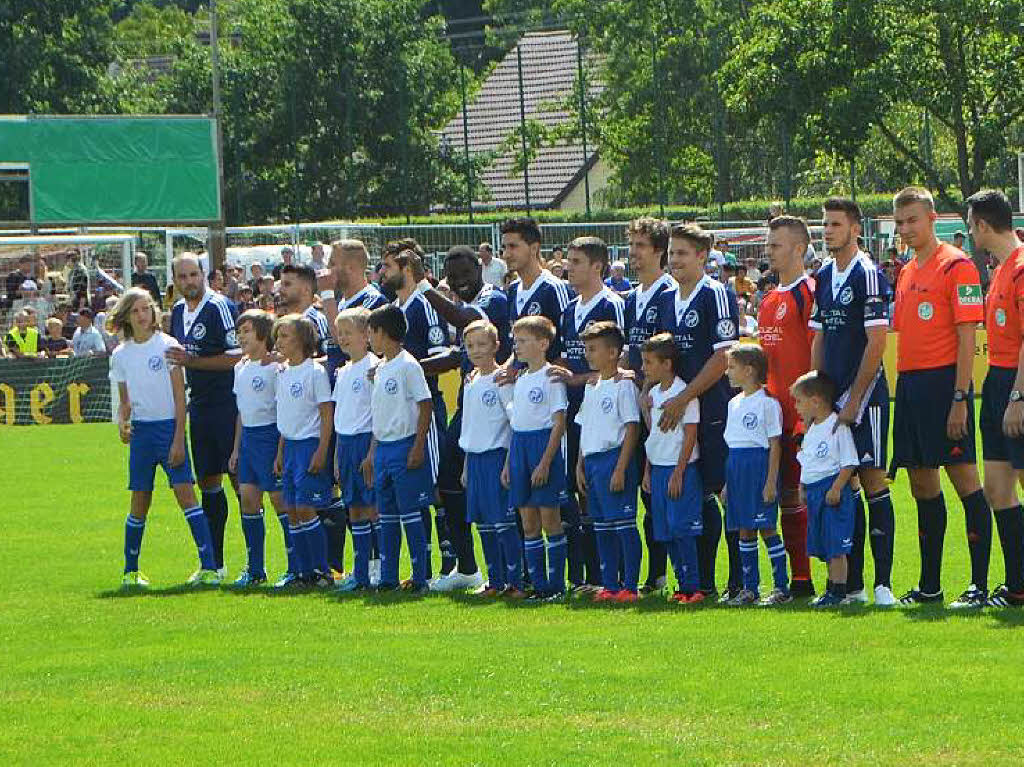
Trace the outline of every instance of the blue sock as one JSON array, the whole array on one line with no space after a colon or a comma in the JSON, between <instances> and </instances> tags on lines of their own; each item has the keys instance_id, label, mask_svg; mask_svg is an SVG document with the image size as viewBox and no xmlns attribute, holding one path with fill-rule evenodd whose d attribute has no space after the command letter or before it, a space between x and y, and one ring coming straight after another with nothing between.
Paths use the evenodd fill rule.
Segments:
<instances>
[{"instance_id":1,"label":"blue sock","mask_svg":"<svg viewBox=\"0 0 1024 767\"><path fill-rule=\"evenodd\" d=\"M742 569L742 582L743 588L757 593L759 589L759 574L758 551L757 539L747 540L740 538L738 543Z\"/></svg>"},{"instance_id":2,"label":"blue sock","mask_svg":"<svg viewBox=\"0 0 1024 767\"><path fill-rule=\"evenodd\" d=\"M201 506L197 506L184 510L184 515L187 521L199 555L201 569L212 570L216 569L212 542L207 518Z\"/></svg>"},{"instance_id":3,"label":"blue sock","mask_svg":"<svg viewBox=\"0 0 1024 767\"><path fill-rule=\"evenodd\" d=\"M297 575L299 571L294 549L288 517L286 513L278 513L277 517L283 532L283 537L287 558L287 571L293 574Z\"/></svg>"},{"instance_id":4,"label":"blue sock","mask_svg":"<svg viewBox=\"0 0 1024 767\"><path fill-rule=\"evenodd\" d=\"M124 573L138 571L138 564L142 540L145 528L145 519L138 519L129 513L126 519L125 528L124 554L125 562Z\"/></svg>"},{"instance_id":5,"label":"blue sock","mask_svg":"<svg viewBox=\"0 0 1024 767\"><path fill-rule=\"evenodd\" d=\"M246 545L248 561L247 568L251 577L266 577L264 555L265 527L263 513L261 511L252 515L241 514L241 524Z\"/></svg>"},{"instance_id":6,"label":"blue sock","mask_svg":"<svg viewBox=\"0 0 1024 767\"><path fill-rule=\"evenodd\" d=\"M532 584L536 592L542 594L548 591L545 548L543 538L528 538L524 540L525 553Z\"/></svg>"},{"instance_id":7,"label":"blue sock","mask_svg":"<svg viewBox=\"0 0 1024 767\"><path fill-rule=\"evenodd\" d=\"M500 590L505 588L505 571L502 559L501 552L497 537L497 533L493 525L478 524L477 529L481 542L488 575L488 585L492 588Z\"/></svg>"},{"instance_id":8,"label":"blue sock","mask_svg":"<svg viewBox=\"0 0 1024 767\"><path fill-rule=\"evenodd\" d=\"M700 589L700 574L697 538L693 536L684 536L671 542L670 550L675 549L677 558L680 563L677 567L676 571L681 590L688 593L694 593Z\"/></svg>"},{"instance_id":9,"label":"blue sock","mask_svg":"<svg viewBox=\"0 0 1024 767\"><path fill-rule=\"evenodd\" d=\"M390 586L397 586L399 582L399 558L401 546L401 532L400 519L398 515L388 515L380 514L380 534L379 539L381 551L381 585Z\"/></svg>"},{"instance_id":10,"label":"blue sock","mask_svg":"<svg viewBox=\"0 0 1024 767\"><path fill-rule=\"evenodd\" d=\"M294 572L295 576L307 577L311 574L312 566L310 559L310 553L304 528L304 523L298 522L294 524L290 524L290 538L292 545L295 561L296 570Z\"/></svg>"},{"instance_id":11,"label":"blue sock","mask_svg":"<svg viewBox=\"0 0 1024 767\"><path fill-rule=\"evenodd\" d=\"M609 591L618 591L619 587L618 575L620 559L619 544L616 532L610 523L595 521L593 525L600 562L601 579L603 588Z\"/></svg>"},{"instance_id":12,"label":"blue sock","mask_svg":"<svg viewBox=\"0 0 1024 767\"><path fill-rule=\"evenodd\" d=\"M638 590L639 577L642 555L642 544L635 520L618 523L615 529L615 533L622 550L624 585L625 590L634 592Z\"/></svg>"},{"instance_id":13,"label":"blue sock","mask_svg":"<svg viewBox=\"0 0 1024 767\"><path fill-rule=\"evenodd\" d=\"M409 551L412 568L412 582L417 585L425 585L427 581L427 561L429 554L425 530L421 513L418 511L402 515L401 521Z\"/></svg>"},{"instance_id":14,"label":"blue sock","mask_svg":"<svg viewBox=\"0 0 1024 767\"><path fill-rule=\"evenodd\" d=\"M522 542L516 525L509 523L497 525L497 537L502 555L501 559L505 573L504 579L507 584L522 591Z\"/></svg>"},{"instance_id":15,"label":"blue sock","mask_svg":"<svg viewBox=\"0 0 1024 767\"><path fill-rule=\"evenodd\" d=\"M372 531L370 521L352 522L351 530L353 542L354 559L353 570L355 581L361 586L366 587L370 586L369 575L369 565Z\"/></svg>"},{"instance_id":16,"label":"blue sock","mask_svg":"<svg viewBox=\"0 0 1024 767\"><path fill-rule=\"evenodd\" d=\"M764 543L769 555L773 575L774 587L783 591L788 591L787 555L783 541L779 535L775 535L764 539Z\"/></svg>"},{"instance_id":17,"label":"blue sock","mask_svg":"<svg viewBox=\"0 0 1024 767\"><path fill-rule=\"evenodd\" d=\"M547 540L547 548L548 569L547 573L548 589L552 594L559 594L565 592L565 571L567 552L567 539L565 533L554 535L548 535Z\"/></svg>"},{"instance_id":18,"label":"blue sock","mask_svg":"<svg viewBox=\"0 0 1024 767\"><path fill-rule=\"evenodd\" d=\"M323 574L331 575L328 550L327 535L319 517L316 517L305 526L305 533L309 549L310 561L312 568Z\"/></svg>"}]
</instances>

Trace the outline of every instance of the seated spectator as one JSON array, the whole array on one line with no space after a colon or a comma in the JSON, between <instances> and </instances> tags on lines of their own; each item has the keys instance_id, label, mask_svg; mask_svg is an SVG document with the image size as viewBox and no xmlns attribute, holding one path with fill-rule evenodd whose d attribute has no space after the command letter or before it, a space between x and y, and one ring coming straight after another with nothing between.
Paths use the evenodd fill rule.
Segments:
<instances>
[{"instance_id":1,"label":"seated spectator","mask_svg":"<svg viewBox=\"0 0 1024 767\"><path fill-rule=\"evenodd\" d=\"M233 301L237 301L238 291L240 284L241 275L240 268L236 265L230 265L226 267L225 280L224 295Z\"/></svg>"},{"instance_id":2,"label":"seated spectator","mask_svg":"<svg viewBox=\"0 0 1024 767\"><path fill-rule=\"evenodd\" d=\"M99 331L104 340L108 355L116 347L120 340L116 333L109 332L107 320L117 303L119 297L111 296L107 300L105 311L97 314L94 318L93 323L94 327Z\"/></svg>"},{"instance_id":3,"label":"seated spectator","mask_svg":"<svg viewBox=\"0 0 1024 767\"><path fill-rule=\"evenodd\" d=\"M739 317L739 336L744 337L753 338L757 336L758 329L757 320L751 313L752 308L749 302L744 298L740 298L737 302Z\"/></svg>"},{"instance_id":4,"label":"seated spectator","mask_svg":"<svg viewBox=\"0 0 1024 767\"><path fill-rule=\"evenodd\" d=\"M564 279L564 271L561 260L551 260L549 270L553 276L559 279Z\"/></svg>"},{"instance_id":5,"label":"seated spectator","mask_svg":"<svg viewBox=\"0 0 1024 767\"><path fill-rule=\"evenodd\" d=\"M72 339L73 352L75 357L94 356L102 356L106 354L107 350L102 334L96 328L93 323L94 316L90 309L81 309L78 314L78 326Z\"/></svg>"},{"instance_id":6,"label":"seated spectator","mask_svg":"<svg viewBox=\"0 0 1024 767\"><path fill-rule=\"evenodd\" d=\"M65 283L72 298L72 305L76 301L80 301L88 297L89 290L88 284L89 279L87 270L81 261L81 256L78 250L73 250L68 253L66 266Z\"/></svg>"},{"instance_id":7,"label":"seated spectator","mask_svg":"<svg viewBox=\"0 0 1024 767\"><path fill-rule=\"evenodd\" d=\"M294 252L293 248L289 246L284 246L281 251L281 263L277 264L272 270L272 274L275 281L280 279L281 269L285 266L292 265L294 257Z\"/></svg>"},{"instance_id":8,"label":"seated spectator","mask_svg":"<svg viewBox=\"0 0 1024 767\"><path fill-rule=\"evenodd\" d=\"M41 350L45 353L48 358L63 357L70 356L71 350L68 340L63 337L63 322L58 317L52 317L45 322L46 334L41 343Z\"/></svg>"},{"instance_id":9,"label":"seated spectator","mask_svg":"<svg viewBox=\"0 0 1024 767\"><path fill-rule=\"evenodd\" d=\"M21 310L14 315L14 324L6 335L5 346L12 356L19 359L32 359L40 357L40 341L38 329L31 319L29 311Z\"/></svg>"},{"instance_id":10,"label":"seated spectator","mask_svg":"<svg viewBox=\"0 0 1024 767\"><path fill-rule=\"evenodd\" d=\"M54 291L53 280L50 278L46 262L43 256L38 256L35 265L35 269L34 278L41 296L47 299L52 299Z\"/></svg>"},{"instance_id":11,"label":"seated spectator","mask_svg":"<svg viewBox=\"0 0 1024 767\"><path fill-rule=\"evenodd\" d=\"M225 280L223 272L219 269L213 269L208 278L208 283L212 291L219 294L224 294Z\"/></svg>"},{"instance_id":12,"label":"seated spectator","mask_svg":"<svg viewBox=\"0 0 1024 767\"><path fill-rule=\"evenodd\" d=\"M625 275L626 267L622 261L616 261L611 264L610 275L605 281L605 285L617 293L625 293L632 289L632 285Z\"/></svg>"},{"instance_id":13,"label":"seated spectator","mask_svg":"<svg viewBox=\"0 0 1024 767\"><path fill-rule=\"evenodd\" d=\"M731 260L727 259L724 265L720 269L720 273L719 280L724 284L731 286L736 275L736 266L735 259Z\"/></svg>"},{"instance_id":14,"label":"seated spectator","mask_svg":"<svg viewBox=\"0 0 1024 767\"><path fill-rule=\"evenodd\" d=\"M518 273L514 270L509 270L505 275L503 279L503 287L507 290L511 285L514 281L518 279Z\"/></svg>"}]
</instances>

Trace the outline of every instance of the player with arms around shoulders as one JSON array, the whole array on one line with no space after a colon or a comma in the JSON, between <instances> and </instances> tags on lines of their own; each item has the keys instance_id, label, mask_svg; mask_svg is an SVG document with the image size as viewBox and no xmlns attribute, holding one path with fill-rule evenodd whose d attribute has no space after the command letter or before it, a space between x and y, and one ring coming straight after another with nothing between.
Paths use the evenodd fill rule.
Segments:
<instances>
[{"instance_id":1,"label":"player with arms around shoulders","mask_svg":"<svg viewBox=\"0 0 1024 767\"><path fill-rule=\"evenodd\" d=\"M129 485L131 505L125 526L125 563L122 584L123 588L146 588L150 582L139 570L139 556L147 517L152 501L156 465L161 465L189 525L199 556L200 568L188 581L194 585L219 585L221 579L216 570L209 527L201 506L197 504L193 476L185 444L185 387L183 370L166 359L168 350L178 347L174 339L160 331L159 311L149 293L144 288L131 288L120 298L112 314L110 325L124 340L111 355L111 378L118 385L120 397L118 424L121 441L129 445Z\"/></svg>"},{"instance_id":2,"label":"player with arms around shoulders","mask_svg":"<svg viewBox=\"0 0 1024 767\"><path fill-rule=\"evenodd\" d=\"M1001 191L984 190L967 199L969 227L976 246L991 253L999 263L991 281L987 298L985 319L988 341L989 370L984 383L979 421L984 459L984 490L993 510L1005 562L1005 583L991 592L989 606L1024 606L1024 521L1015 485L1024 480L1024 356L1020 353L1024 340L1024 245L1013 229L1012 206Z\"/></svg>"},{"instance_id":3,"label":"player with arms around shoulders","mask_svg":"<svg viewBox=\"0 0 1024 767\"><path fill-rule=\"evenodd\" d=\"M919 584L899 599L902 606L942 602L941 567L946 524L946 508L940 483L939 468L944 468L964 506L971 567L971 584L950 607L981 607L987 600L987 582L992 529L992 514L981 487L976 464L972 373L977 323L984 320L984 303L977 269L969 257L951 245L940 243L935 235L936 212L931 194L923 188L907 187L894 197L894 217L898 235L914 252L914 256L901 271L897 284L893 324L899 335L897 353L898 376L893 425L893 468L906 467L917 506L921 563Z\"/></svg>"}]
</instances>

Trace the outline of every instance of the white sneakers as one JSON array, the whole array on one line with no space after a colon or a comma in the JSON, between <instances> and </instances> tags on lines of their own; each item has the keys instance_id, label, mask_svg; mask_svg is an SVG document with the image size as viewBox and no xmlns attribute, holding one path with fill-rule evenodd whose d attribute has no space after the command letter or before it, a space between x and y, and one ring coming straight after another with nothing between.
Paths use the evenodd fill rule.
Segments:
<instances>
[{"instance_id":1,"label":"white sneakers","mask_svg":"<svg viewBox=\"0 0 1024 767\"><path fill-rule=\"evenodd\" d=\"M889 586L880 585L874 588L874 602L876 606L885 607L896 606L897 600Z\"/></svg>"},{"instance_id":2,"label":"white sneakers","mask_svg":"<svg viewBox=\"0 0 1024 767\"><path fill-rule=\"evenodd\" d=\"M450 574L438 576L428 584L431 591L438 592L446 592L459 591L471 589L475 589L484 584L483 576L479 571L471 575L463 574L454 569Z\"/></svg>"}]
</instances>

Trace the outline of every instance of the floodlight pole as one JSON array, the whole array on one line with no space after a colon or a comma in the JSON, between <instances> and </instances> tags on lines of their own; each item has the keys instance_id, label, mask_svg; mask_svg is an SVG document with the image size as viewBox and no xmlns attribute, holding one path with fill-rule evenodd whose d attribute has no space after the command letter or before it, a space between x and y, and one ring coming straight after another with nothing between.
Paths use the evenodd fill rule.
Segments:
<instances>
[{"instance_id":1,"label":"floodlight pole","mask_svg":"<svg viewBox=\"0 0 1024 767\"><path fill-rule=\"evenodd\" d=\"M217 186L219 218L209 229L208 245L210 270L224 267L226 246L226 239L223 196L224 173L223 166L222 106L221 99L220 66L218 31L217 0L210 0L210 37L212 80L213 114L215 125L218 175Z\"/></svg>"}]
</instances>

